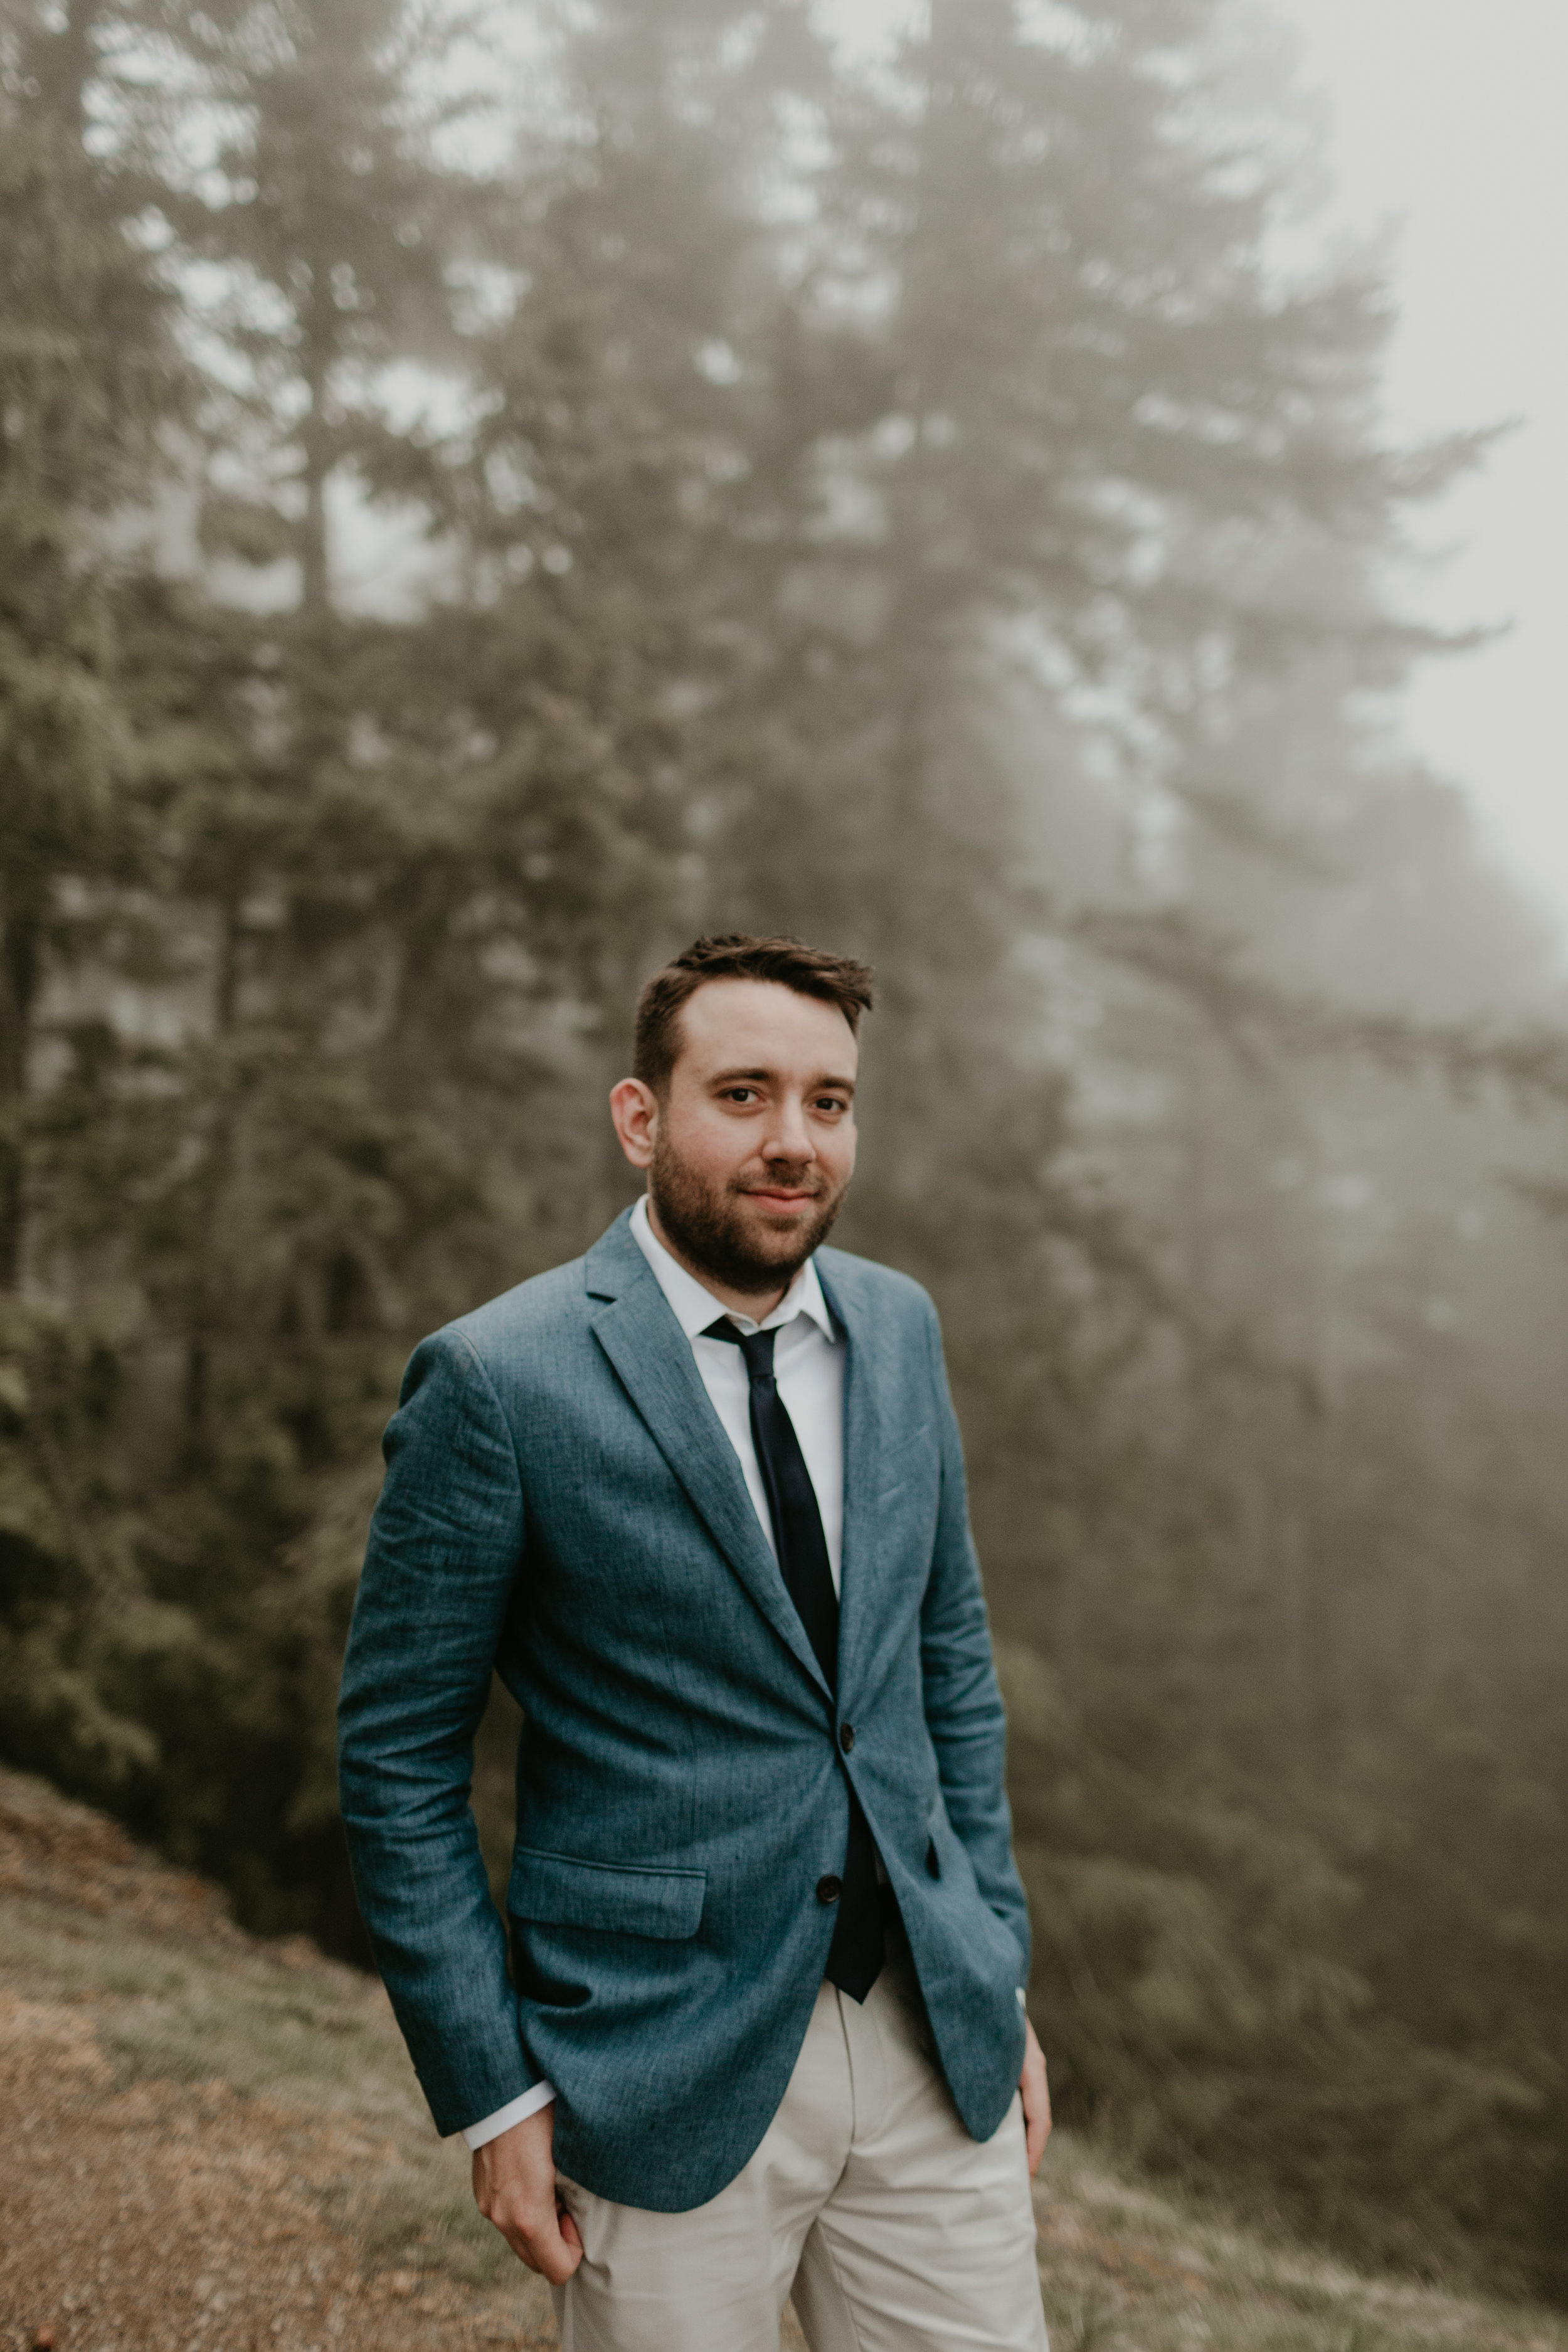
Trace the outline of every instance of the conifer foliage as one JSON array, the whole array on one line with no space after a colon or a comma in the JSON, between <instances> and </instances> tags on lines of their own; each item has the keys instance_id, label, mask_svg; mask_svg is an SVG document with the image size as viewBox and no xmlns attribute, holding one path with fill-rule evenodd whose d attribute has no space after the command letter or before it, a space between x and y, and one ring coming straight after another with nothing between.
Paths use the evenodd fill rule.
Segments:
<instances>
[{"instance_id":1,"label":"conifer foliage","mask_svg":"<svg viewBox=\"0 0 1568 2352\"><path fill-rule=\"evenodd\" d=\"M1402 517L1479 446L1390 451L1372 429L1386 292L1363 270L1290 274L1278 258L1292 118L1227 0L940 0L892 52L855 63L797 0L605 0L530 15L523 86L507 91L505 22L363 0L4 0L0 31L0 1744L227 1881L251 1923L359 1951L332 1806L331 1703L386 1411L419 1333L590 1240L628 1195L601 1116L639 974L698 927L790 929L873 957L884 994L868 1038L865 1162L843 1238L919 1274L943 1307L1012 1722L1015 1801L1038 1943L1033 2002L1067 2115L1352 2248L1568 2293L1556 2200L1568 2158L1568 1838L1556 1679L1568 1504L1559 1418L1568 1302L1555 1227L1565 1056L1549 943L1479 854L1452 792L1392 761L1366 712L1424 645L1380 586Z\"/></svg>"}]
</instances>

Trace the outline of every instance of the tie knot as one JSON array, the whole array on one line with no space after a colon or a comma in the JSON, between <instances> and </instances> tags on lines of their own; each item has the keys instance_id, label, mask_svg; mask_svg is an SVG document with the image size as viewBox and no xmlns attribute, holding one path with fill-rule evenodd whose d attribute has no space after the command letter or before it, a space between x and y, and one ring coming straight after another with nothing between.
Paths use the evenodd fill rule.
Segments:
<instances>
[{"instance_id":1,"label":"tie knot","mask_svg":"<svg viewBox=\"0 0 1568 2352\"><path fill-rule=\"evenodd\" d=\"M773 1381L773 1349L777 1333L775 1328L743 1334L727 1317L721 1317L705 1329L702 1336L721 1340L739 1347L742 1352L751 1380Z\"/></svg>"}]
</instances>

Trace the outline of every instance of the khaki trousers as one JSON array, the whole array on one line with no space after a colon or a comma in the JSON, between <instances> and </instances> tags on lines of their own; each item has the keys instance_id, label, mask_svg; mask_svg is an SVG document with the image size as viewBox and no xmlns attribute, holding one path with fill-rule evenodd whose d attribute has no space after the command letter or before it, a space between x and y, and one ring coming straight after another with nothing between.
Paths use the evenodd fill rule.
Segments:
<instances>
[{"instance_id":1,"label":"khaki trousers","mask_svg":"<svg viewBox=\"0 0 1568 2352\"><path fill-rule=\"evenodd\" d=\"M824 1982L784 2102L757 2150L737 2179L708 2204L681 2214L618 2206L562 2179L560 2191L582 2234L585 2256L571 2282L552 2290L564 2352L778 2352L782 2310L790 2292L811 2352L1047 2352L1019 2098L988 2143L972 2141L958 2116L934 2057L906 1949L889 1962L862 2007Z\"/></svg>"}]
</instances>

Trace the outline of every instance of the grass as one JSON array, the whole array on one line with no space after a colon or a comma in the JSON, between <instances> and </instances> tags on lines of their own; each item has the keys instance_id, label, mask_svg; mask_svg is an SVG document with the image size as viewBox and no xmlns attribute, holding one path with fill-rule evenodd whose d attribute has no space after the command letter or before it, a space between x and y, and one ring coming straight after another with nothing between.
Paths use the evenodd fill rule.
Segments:
<instances>
[{"instance_id":1,"label":"grass","mask_svg":"<svg viewBox=\"0 0 1568 2352\"><path fill-rule=\"evenodd\" d=\"M258 2102L278 2129L292 2117L320 2126L335 2158L313 2178L323 2216L351 2234L369 2272L437 2273L490 2291L518 2278L510 2255L472 2207L463 2151L438 2144L380 1988L304 1952L150 1932L36 1900L0 1895L0 1990L87 2011L120 2086L170 2080ZM1548 2312L1463 2297L1408 2280L1363 2276L1326 2258L1233 2226L1212 2210L1128 2178L1092 2147L1058 2134L1041 2179L1042 2277L1054 2352L1411 2352L1417 2347L1450 2347L1461 2352L1568 2352L1568 2319Z\"/></svg>"},{"instance_id":2,"label":"grass","mask_svg":"<svg viewBox=\"0 0 1568 2352\"><path fill-rule=\"evenodd\" d=\"M128 1931L121 1925L26 1900L0 1899L0 1990L89 2009L118 2089L143 2080L218 2086L275 2110L330 2122L344 2161L340 2178L326 2180L319 2196L327 2219L348 2228L371 2266L436 2270L479 2286L507 2277L515 2266L508 2251L472 2205L465 2153L436 2140L421 2094L379 1987L330 1963Z\"/></svg>"},{"instance_id":3,"label":"grass","mask_svg":"<svg viewBox=\"0 0 1568 2352\"><path fill-rule=\"evenodd\" d=\"M1367 2276L1319 2253L1235 2226L1212 2210L1121 2176L1094 2148L1058 2136L1047 2158L1042 2207L1042 2277L1054 2352L1415 2352L1415 2347L1448 2347L1462 2352L1568 2352L1568 2319L1557 2313L1461 2295L1405 2278Z\"/></svg>"}]
</instances>

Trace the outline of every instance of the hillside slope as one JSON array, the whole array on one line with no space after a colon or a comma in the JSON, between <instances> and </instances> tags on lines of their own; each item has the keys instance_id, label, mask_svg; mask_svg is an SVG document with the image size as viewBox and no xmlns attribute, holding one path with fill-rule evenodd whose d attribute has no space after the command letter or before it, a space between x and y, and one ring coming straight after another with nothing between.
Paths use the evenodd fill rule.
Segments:
<instances>
[{"instance_id":1,"label":"hillside slope","mask_svg":"<svg viewBox=\"0 0 1568 2352\"><path fill-rule=\"evenodd\" d=\"M118 1827L33 1780L0 1771L0 2352L164 2352L174 2345L203 2352L427 2352L430 2346L555 2346L547 2296L473 2211L463 2150L437 2142L381 1989L300 1944L264 1945L235 1928L212 1889L141 1855ZM1039 2192L1042 2271L1056 2352L1401 2352L1416 2346L1452 2346L1468 2352L1568 2352L1568 2321L1459 2300L1403 2283L1363 2279L1309 2256L1282 2252L1117 2179L1085 2148L1057 2143Z\"/></svg>"}]
</instances>

